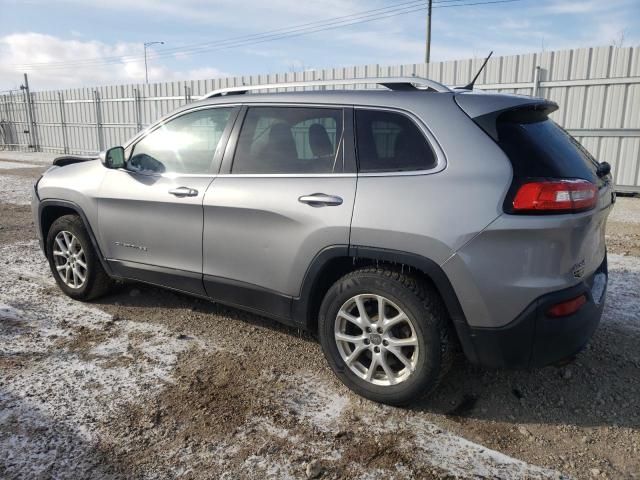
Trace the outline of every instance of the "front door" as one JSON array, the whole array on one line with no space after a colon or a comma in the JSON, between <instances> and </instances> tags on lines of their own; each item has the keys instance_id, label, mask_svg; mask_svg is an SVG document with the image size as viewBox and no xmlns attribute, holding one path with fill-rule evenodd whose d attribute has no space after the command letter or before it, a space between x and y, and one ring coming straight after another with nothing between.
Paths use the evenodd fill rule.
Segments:
<instances>
[{"instance_id":1,"label":"front door","mask_svg":"<svg viewBox=\"0 0 640 480\"><path fill-rule=\"evenodd\" d=\"M160 125L128 149L129 157L125 169L109 170L101 186L98 207L99 236L103 251L115 273L124 277L155 283L191 293L205 294L202 283L202 260L203 198L217 171L216 161L222 154L216 151L230 131L229 120L235 112L233 107L194 110L179 115Z\"/></svg>"},{"instance_id":2,"label":"front door","mask_svg":"<svg viewBox=\"0 0 640 480\"><path fill-rule=\"evenodd\" d=\"M350 224L356 188L356 177L352 151L352 135L345 135L345 122L350 127L349 110L338 107L294 107L248 106L242 122L237 122L227 148L221 174L216 178L204 197L204 224L203 269L206 292L218 301L244 306L287 320L290 314L291 299L299 295L304 276L314 257L327 247L348 247Z\"/></svg>"}]
</instances>

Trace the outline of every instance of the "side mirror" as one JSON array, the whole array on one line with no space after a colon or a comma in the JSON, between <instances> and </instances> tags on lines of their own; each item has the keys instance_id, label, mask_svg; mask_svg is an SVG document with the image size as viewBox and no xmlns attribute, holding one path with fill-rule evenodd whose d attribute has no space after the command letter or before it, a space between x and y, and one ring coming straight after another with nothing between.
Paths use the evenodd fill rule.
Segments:
<instances>
[{"instance_id":1,"label":"side mirror","mask_svg":"<svg viewBox=\"0 0 640 480\"><path fill-rule=\"evenodd\" d=\"M125 154L124 149L121 145L116 147L113 147L105 151L100 152L99 156L102 163L106 168L113 169L125 168Z\"/></svg>"}]
</instances>

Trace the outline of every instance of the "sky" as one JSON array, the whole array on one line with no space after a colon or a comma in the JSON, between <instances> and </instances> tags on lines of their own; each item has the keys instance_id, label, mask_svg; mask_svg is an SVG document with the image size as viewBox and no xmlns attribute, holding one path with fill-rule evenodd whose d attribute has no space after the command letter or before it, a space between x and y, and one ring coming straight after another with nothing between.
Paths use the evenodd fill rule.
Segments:
<instances>
[{"instance_id":1,"label":"sky","mask_svg":"<svg viewBox=\"0 0 640 480\"><path fill-rule=\"evenodd\" d=\"M424 60L426 15L422 2L403 0L210 0L61 0L0 0L0 91L19 87L27 71L32 91L49 89L145 82L144 42L161 41L165 44L149 46L148 74L150 82L298 71L351 65L417 63ZM467 5L492 0L433 0L431 61L484 57L492 49L495 56L581 47L611 45L640 46L640 0L521 0L480 5ZM369 15L343 19L340 27L284 38L246 36L301 26L291 33L307 32L311 23L354 14ZM347 25L357 19L370 21Z\"/></svg>"}]
</instances>

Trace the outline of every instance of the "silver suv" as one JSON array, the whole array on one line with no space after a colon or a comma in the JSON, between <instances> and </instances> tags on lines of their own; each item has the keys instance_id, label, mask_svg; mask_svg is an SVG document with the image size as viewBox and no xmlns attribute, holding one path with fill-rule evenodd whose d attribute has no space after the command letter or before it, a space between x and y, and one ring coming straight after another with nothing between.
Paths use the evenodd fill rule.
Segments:
<instances>
[{"instance_id":1,"label":"silver suv","mask_svg":"<svg viewBox=\"0 0 640 480\"><path fill-rule=\"evenodd\" d=\"M60 157L34 187L33 210L42 247L58 285L70 297L85 301L106 293L114 278L145 282L247 310L316 332L331 368L348 387L367 398L390 404L404 404L432 391L444 375L458 346L471 362L488 367L526 367L546 365L568 360L586 345L600 321L607 281L605 225L614 198L608 164L600 163L548 117L558 105L539 98L451 89L431 80L412 77L319 82L313 84L379 83L377 88L273 92L284 85L233 88L215 92L166 116L123 146L111 148L96 159Z\"/></svg>"}]
</instances>

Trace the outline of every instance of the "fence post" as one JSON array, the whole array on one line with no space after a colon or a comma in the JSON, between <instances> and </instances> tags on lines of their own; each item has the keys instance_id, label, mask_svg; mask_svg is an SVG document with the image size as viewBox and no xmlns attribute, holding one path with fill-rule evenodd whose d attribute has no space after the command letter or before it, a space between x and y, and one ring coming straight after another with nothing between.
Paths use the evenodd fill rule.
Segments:
<instances>
[{"instance_id":1,"label":"fence post","mask_svg":"<svg viewBox=\"0 0 640 480\"><path fill-rule=\"evenodd\" d=\"M66 125L64 107L64 101L62 92L57 92L58 99L60 111L60 120L63 139L63 151L65 154L69 154L68 138L67 136Z\"/></svg>"},{"instance_id":2,"label":"fence post","mask_svg":"<svg viewBox=\"0 0 640 480\"><path fill-rule=\"evenodd\" d=\"M94 100L95 112L97 135L99 150L100 151L104 150L104 141L102 121L102 117L99 92L96 90L94 90Z\"/></svg>"},{"instance_id":3,"label":"fence post","mask_svg":"<svg viewBox=\"0 0 640 480\"><path fill-rule=\"evenodd\" d=\"M540 66L536 66L534 72L534 76L532 88L533 91L531 95L535 97L539 95L538 94L540 86L540 74L541 68Z\"/></svg>"},{"instance_id":4,"label":"fence post","mask_svg":"<svg viewBox=\"0 0 640 480\"><path fill-rule=\"evenodd\" d=\"M13 142L10 139L10 131L11 125L9 121L8 109L7 96L2 94L2 103L4 107L6 117L0 117L0 149L4 151L8 144Z\"/></svg>"},{"instance_id":5,"label":"fence post","mask_svg":"<svg viewBox=\"0 0 640 480\"><path fill-rule=\"evenodd\" d=\"M184 86L185 96L185 101L186 103L190 103L191 101L191 93L190 88L186 85Z\"/></svg>"},{"instance_id":6,"label":"fence post","mask_svg":"<svg viewBox=\"0 0 640 480\"><path fill-rule=\"evenodd\" d=\"M5 113L6 118L4 119L8 122L10 121L9 106L9 101L8 101L11 97L6 96L8 95L3 95L3 102ZM8 93L11 94L11 92Z\"/></svg>"},{"instance_id":7,"label":"fence post","mask_svg":"<svg viewBox=\"0 0 640 480\"><path fill-rule=\"evenodd\" d=\"M138 88L134 88L133 90L134 94L134 104L136 121L137 129L138 132L142 130L141 111L141 101Z\"/></svg>"},{"instance_id":8,"label":"fence post","mask_svg":"<svg viewBox=\"0 0 640 480\"><path fill-rule=\"evenodd\" d=\"M33 108L28 81L28 77L26 73L24 75L24 85L20 86L24 94L24 100L25 108L27 116L27 120L29 128L25 133L29 132L30 144L27 146L34 149L34 151L38 151L38 147L37 143L35 122Z\"/></svg>"},{"instance_id":9,"label":"fence post","mask_svg":"<svg viewBox=\"0 0 640 480\"><path fill-rule=\"evenodd\" d=\"M15 132L15 140L16 144L12 148L11 150L19 151L19 136L17 135L16 112L16 103L14 100L14 96L12 91L9 91L10 115L10 120L13 126L13 132Z\"/></svg>"}]
</instances>

